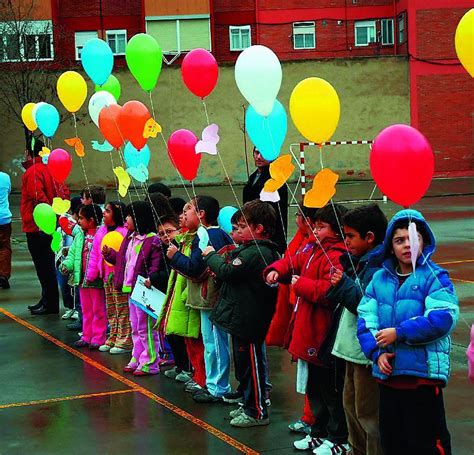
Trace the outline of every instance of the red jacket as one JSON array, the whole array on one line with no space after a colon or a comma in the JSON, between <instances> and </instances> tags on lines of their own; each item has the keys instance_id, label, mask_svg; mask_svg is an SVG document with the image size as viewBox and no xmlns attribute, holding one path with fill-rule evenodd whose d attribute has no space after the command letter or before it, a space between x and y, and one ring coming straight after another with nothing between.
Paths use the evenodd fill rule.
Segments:
<instances>
[{"instance_id":1,"label":"red jacket","mask_svg":"<svg viewBox=\"0 0 474 455\"><path fill-rule=\"evenodd\" d=\"M64 199L69 199L70 193L66 185L56 182L51 175L47 167L42 161L42 157L37 157L33 160L29 160L23 164L26 170L22 177L20 212L22 220L22 231L28 233L38 232L39 230L33 218L33 212L35 207L40 203L52 204L54 197L60 197Z\"/></svg>"},{"instance_id":2,"label":"red jacket","mask_svg":"<svg viewBox=\"0 0 474 455\"><path fill-rule=\"evenodd\" d=\"M288 331L286 344L291 355L297 358L319 365L318 352L331 326L335 304L326 298L326 294L330 286L330 273L332 265L342 270L339 259L346 249L341 239L327 238L322 241L322 249L317 242L309 242L297 255L284 258L272 264L264 270L265 275L272 270L276 270L279 274L279 282L284 283L290 283L293 274L301 276L293 287L297 300Z\"/></svg>"}]
</instances>

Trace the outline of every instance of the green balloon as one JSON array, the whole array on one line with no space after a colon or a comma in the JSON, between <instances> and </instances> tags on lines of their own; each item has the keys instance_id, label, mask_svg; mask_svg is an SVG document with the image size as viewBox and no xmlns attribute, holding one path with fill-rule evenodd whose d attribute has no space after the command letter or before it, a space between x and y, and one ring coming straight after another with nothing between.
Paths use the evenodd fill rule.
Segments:
<instances>
[{"instance_id":1,"label":"green balloon","mask_svg":"<svg viewBox=\"0 0 474 455\"><path fill-rule=\"evenodd\" d=\"M56 228L57 218L55 213L50 205L45 203L39 203L35 208L33 212L33 217L35 222L39 229L46 233L51 235L55 232Z\"/></svg>"},{"instance_id":2,"label":"green balloon","mask_svg":"<svg viewBox=\"0 0 474 455\"><path fill-rule=\"evenodd\" d=\"M141 33L132 37L128 43L126 49L126 62L131 72L143 90L148 92L153 90L156 84L160 74L162 65L162 51L160 46L156 40L151 36L147 34Z\"/></svg>"},{"instance_id":3,"label":"green balloon","mask_svg":"<svg viewBox=\"0 0 474 455\"><path fill-rule=\"evenodd\" d=\"M51 248L54 253L57 253L61 248L62 239L61 235L58 231L54 231L52 235Z\"/></svg>"},{"instance_id":4,"label":"green balloon","mask_svg":"<svg viewBox=\"0 0 474 455\"><path fill-rule=\"evenodd\" d=\"M119 80L113 75L110 75L107 81L102 86L96 85L95 86L95 92L102 91L106 91L113 95L116 101L118 102L121 95L121 88Z\"/></svg>"}]
</instances>

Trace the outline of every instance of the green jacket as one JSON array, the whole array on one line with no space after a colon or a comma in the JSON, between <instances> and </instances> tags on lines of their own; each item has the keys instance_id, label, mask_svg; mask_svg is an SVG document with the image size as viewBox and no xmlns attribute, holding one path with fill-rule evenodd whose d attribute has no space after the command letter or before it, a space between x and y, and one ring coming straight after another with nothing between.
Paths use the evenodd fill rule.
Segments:
<instances>
[{"instance_id":1,"label":"green jacket","mask_svg":"<svg viewBox=\"0 0 474 455\"><path fill-rule=\"evenodd\" d=\"M71 275L69 282L70 286L76 286L80 285L85 288L103 288L103 283L101 279L99 279L91 283L86 283L85 281L81 284L83 275L82 266L82 255L85 238L84 232L81 230L76 234L72 243L69 249L68 254L60 266L60 271L64 266ZM90 250L87 256L87 261L89 261L90 255ZM86 262L86 271L88 266Z\"/></svg>"},{"instance_id":2,"label":"green jacket","mask_svg":"<svg viewBox=\"0 0 474 455\"><path fill-rule=\"evenodd\" d=\"M169 278L166 297L161 314L159 316L155 327L162 327L166 335L177 335L192 338L198 338L200 333L200 311L186 306L188 295L188 290L187 286L188 282L187 278L172 268ZM189 257L191 250L191 245L196 233L184 233L175 238L180 244L180 252Z\"/></svg>"}]
</instances>

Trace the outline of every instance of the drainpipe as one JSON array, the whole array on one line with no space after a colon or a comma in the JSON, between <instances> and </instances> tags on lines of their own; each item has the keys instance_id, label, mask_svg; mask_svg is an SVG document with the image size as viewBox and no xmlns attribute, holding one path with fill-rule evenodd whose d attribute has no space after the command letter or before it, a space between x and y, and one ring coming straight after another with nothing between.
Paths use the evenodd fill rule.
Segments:
<instances>
[{"instance_id":1,"label":"drainpipe","mask_svg":"<svg viewBox=\"0 0 474 455\"><path fill-rule=\"evenodd\" d=\"M260 41L259 36L259 31L258 12L258 0L255 0L255 23L256 39L256 43L254 44L259 44Z\"/></svg>"},{"instance_id":2,"label":"drainpipe","mask_svg":"<svg viewBox=\"0 0 474 455\"><path fill-rule=\"evenodd\" d=\"M394 44L394 55L397 55L398 51L398 45L397 47L398 39L398 34L395 32L398 31L396 28L398 26L397 21L396 1L397 0L393 0L393 12L394 16L393 21Z\"/></svg>"}]
</instances>

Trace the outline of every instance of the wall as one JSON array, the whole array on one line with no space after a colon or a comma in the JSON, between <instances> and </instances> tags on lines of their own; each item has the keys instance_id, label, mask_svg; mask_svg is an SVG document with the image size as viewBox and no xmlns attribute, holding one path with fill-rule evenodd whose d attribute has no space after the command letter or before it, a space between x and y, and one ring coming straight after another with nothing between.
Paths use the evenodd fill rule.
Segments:
<instances>
[{"instance_id":1,"label":"wall","mask_svg":"<svg viewBox=\"0 0 474 455\"><path fill-rule=\"evenodd\" d=\"M292 88L305 77L317 75L330 81L339 93L342 107L340 124L333 137L334 140L372 139L383 127L396 122L409 122L407 70L407 62L400 58L382 58L376 59L335 60L326 62L299 62L283 64L284 79L279 98L287 108ZM217 89L208 97L207 104L210 121L219 124L221 140L219 150L229 174L234 182L244 182L247 177L244 156L242 125L244 100L237 89L234 78L234 67L224 65L220 70L220 79ZM182 82L179 68L163 68L158 84L153 94L156 118L162 126L166 139L173 130L181 128L192 129L199 137L206 124L202 102L188 92ZM78 132L87 148L84 163L88 181L113 186L113 179L110 154L91 150L90 140L102 139L100 133L90 120L84 105L79 113ZM369 178L368 146L325 147L323 154L324 164L339 172L342 178ZM15 164L24 149L23 131L17 124L7 123L3 129L6 140L0 142L1 169L19 174L12 177L14 188L20 187L20 174ZM149 167L152 180L161 179L170 184L180 184L175 171L170 164L162 139L158 137L149 141L152 157ZM200 172L195 184L224 183L225 175L218 158L206 155L202 158ZM123 71L116 73L122 85L122 103L135 98L149 106L148 96L141 91L128 72ZM53 140L53 147L63 147L71 151L62 140L74 136L71 117L62 112L64 120ZM86 183L78 157L73 156L73 171L68 181L73 188L80 188ZM319 169L319 156L315 148L307 148L307 174L315 174ZM289 120L289 129L282 153L288 153L290 143L304 141ZM111 156L116 166L119 162L119 157L115 151ZM251 146L248 140L248 152Z\"/></svg>"},{"instance_id":2,"label":"wall","mask_svg":"<svg viewBox=\"0 0 474 455\"><path fill-rule=\"evenodd\" d=\"M167 16L184 15L205 14L209 14L209 0L145 0L144 4L146 16Z\"/></svg>"}]
</instances>

